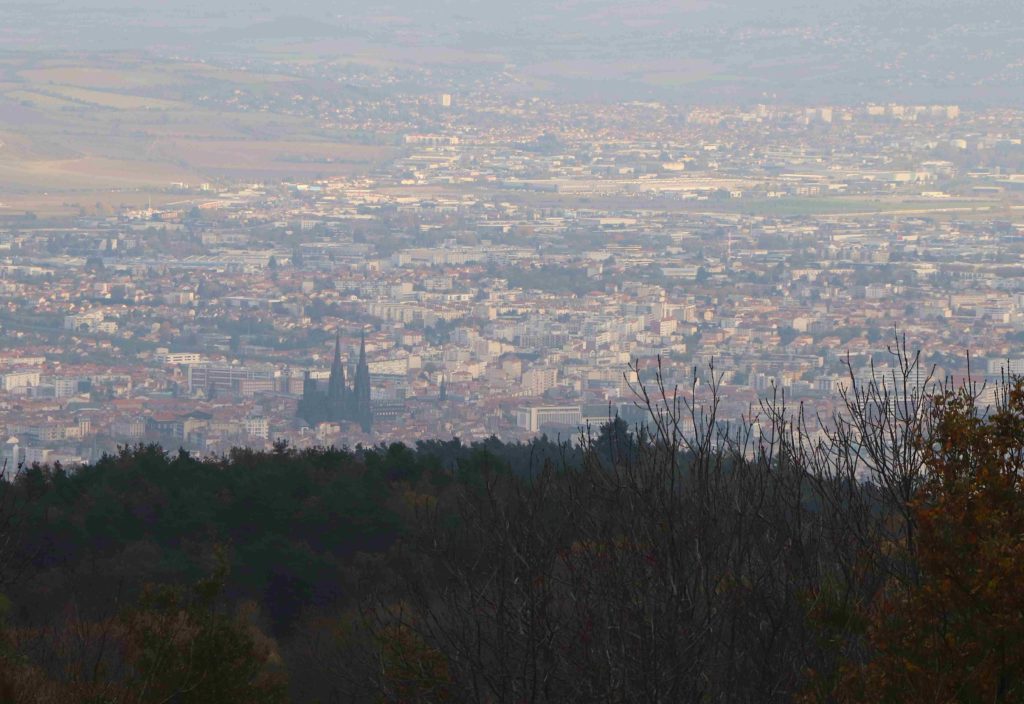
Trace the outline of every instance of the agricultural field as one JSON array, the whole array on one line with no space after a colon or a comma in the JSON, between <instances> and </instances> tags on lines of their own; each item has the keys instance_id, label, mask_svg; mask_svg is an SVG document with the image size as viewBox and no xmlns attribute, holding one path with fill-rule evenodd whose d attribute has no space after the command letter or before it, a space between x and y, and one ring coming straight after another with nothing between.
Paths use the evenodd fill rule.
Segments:
<instances>
[{"instance_id":1,"label":"agricultural field","mask_svg":"<svg viewBox=\"0 0 1024 704\"><path fill-rule=\"evenodd\" d=\"M802 216L900 214L905 215L924 214L988 212L1000 206L999 201L987 199L929 199L892 197L888 198L851 197L801 197L728 201L711 205L705 202L694 206L695 210L710 212L781 217Z\"/></svg>"},{"instance_id":2,"label":"agricultural field","mask_svg":"<svg viewBox=\"0 0 1024 704\"><path fill-rule=\"evenodd\" d=\"M118 110L157 110L188 109L188 103L115 92L89 89L72 86L56 85L48 88L48 92L55 95L59 99L64 99L75 103Z\"/></svg>"},{"instance_id":3,"label":"agricultural field","mask_svg":"<svg viewBox=\"0 0 1024 704\"><path fill-rule=\"evenodd\" d=\"M197 184L222 178L269 179L357 174L371 169L393 157L392 148L338 141L338 135L325 132L314 120L273 110L255 112L215 105L206 98L245 92L258 94L269 87L285 86L296 79L290 75L221 68L194 61L160 61L124 55L8 60L0 66L0 201L11 208L16 196L89 193L99 189L144 189L150 196L176 184Z\"/></svg>"}]
</instances>

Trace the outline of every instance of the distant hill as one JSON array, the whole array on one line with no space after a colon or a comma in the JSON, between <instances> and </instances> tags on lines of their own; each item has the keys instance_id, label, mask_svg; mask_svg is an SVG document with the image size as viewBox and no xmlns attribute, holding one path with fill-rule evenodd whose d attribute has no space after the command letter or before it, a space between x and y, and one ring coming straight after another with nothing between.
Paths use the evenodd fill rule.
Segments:
<instances>
[{"instance_id":1,"label":"distant hill","mask_svg":"<svg viewBox=\"0 0 1024 704\"><path fill-rule=\"evenodd\" d=\"M358 2L252 3L230 0L155 5L147 0L74 0L70 2L0 7L1 35L10 46L146 49L155 47L223 54L262 47L272 54L281 41L359 37L370 45L319 44L303 50L325 57L341 55L355 62L424 66L437 65L440 50L486 52L504 57L501 63L531 91L587 99L652 99L727 102L760 101L828 102L889 101L945 103L1021 104L1023 76L1009 68L1021 61L1024 15L1015 3L992 0L910 0L898 3L868 0L862 2L787 0L768 3L752 0L623 3L618 0L492 2L488 0ZM464 54L458 68L480 69L479 58Z\"/></svg>"}]
</instances>

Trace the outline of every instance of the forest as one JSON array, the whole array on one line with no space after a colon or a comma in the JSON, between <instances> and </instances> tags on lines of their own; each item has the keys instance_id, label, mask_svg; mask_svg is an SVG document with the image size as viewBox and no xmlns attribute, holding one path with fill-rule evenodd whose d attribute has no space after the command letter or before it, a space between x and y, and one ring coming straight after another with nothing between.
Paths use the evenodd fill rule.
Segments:
<instances>
[{"instance_id":1,"label":"forest","mask_svg":"<svg viewBox=\"0 0 1024 704\"><path fill-rule=\"evenodd\" d=\"M667 388L660 374L634 390L650 421L634 428L617 419L571 443L436 442L297 451L280 442L267 453L238 449L223 457L199 458L153 446L126 447L88 467L17 467L0 482L0 702L210 703L215 702L495 702L1024 702L1024 381L1009 377L997 384L995 405L981 406L981 383L934 379L898 341L890 364L864 379L851 374L832 417L814 420L776 391L739 426L720 420L714 367L689 389Z\"/></svg>"}]
</instances>

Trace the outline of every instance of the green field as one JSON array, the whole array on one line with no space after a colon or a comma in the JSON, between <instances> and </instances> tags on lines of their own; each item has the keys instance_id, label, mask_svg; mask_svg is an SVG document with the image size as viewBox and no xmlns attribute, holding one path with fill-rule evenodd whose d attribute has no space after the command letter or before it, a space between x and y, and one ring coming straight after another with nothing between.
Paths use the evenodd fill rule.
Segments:
<instances>
[{"instance_id":1,"label":"green field","mask_svg":"<svg viewBox=\"0 0 1024 704\"><path fill-rule=\"evenodd\" d=\"M843 197L798 197L794 198L760 199L756 200L741 199L712 203L706 201L693 204L691 210L702 212L784 217L897 213L902 215L938 213L956 213L989 212L1002 206L1001 202L993 200L941 199L915 199Z\"/></svg>"}]
</instances>

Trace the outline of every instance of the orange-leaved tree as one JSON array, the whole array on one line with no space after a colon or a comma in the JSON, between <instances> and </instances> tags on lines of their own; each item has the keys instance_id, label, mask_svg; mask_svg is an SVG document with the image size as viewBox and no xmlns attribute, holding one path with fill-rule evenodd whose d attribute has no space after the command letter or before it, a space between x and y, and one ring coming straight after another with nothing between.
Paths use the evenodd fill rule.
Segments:
<instances>
[{"instance_id":1,"label":"orange-leaved tree","mask_svg":"<svg viewBox=\"0 0 1024 704\"><path fill-rule=\"evenodd\" d=\"M1024 701L1024 380L1016 379L1002 385L994 409L981 409L969 386L939 395L932 407L932 432L921 442L928 471L926 482L913 505L919 540L915 546L916 578L889 586L874 606L868 631L869 647L866 661L845 666L835 698L840 701L922 703Z\"/></svg>"}]
</instances>

